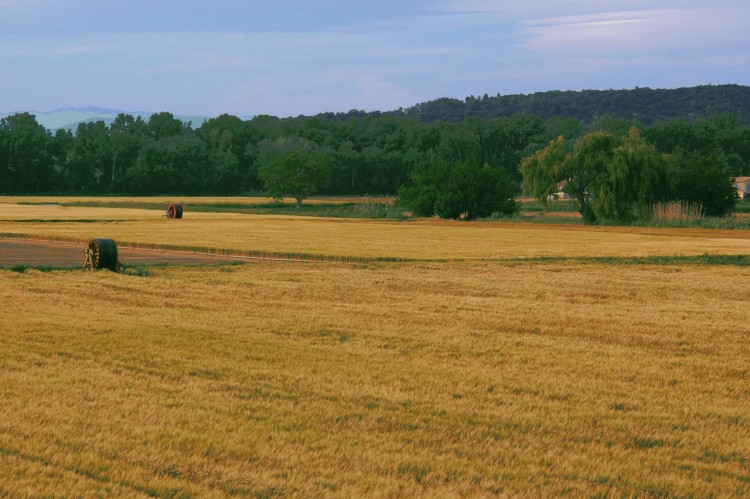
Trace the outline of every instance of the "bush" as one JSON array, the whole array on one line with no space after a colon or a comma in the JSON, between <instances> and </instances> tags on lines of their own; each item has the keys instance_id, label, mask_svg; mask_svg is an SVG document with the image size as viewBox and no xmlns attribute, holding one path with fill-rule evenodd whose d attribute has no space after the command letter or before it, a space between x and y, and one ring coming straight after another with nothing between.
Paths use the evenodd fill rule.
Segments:
<instances>
[{"instance_id":1,"label":"bush","mask_svg":"<svg viewBox=\"0 0 750 499\"><path fill-rule=\"evenodd\" d=\"M691 153L690 155L680 157L678 163L679 167L676 185L676 197L683 201L703 205L704 215L711 217L720 217L732 213L737 202L738 197L727 161L723 154L715 153L708 155L697 153Z\"/></svg>"},{"instance_id":2,"label":"bush","mask_svg":"<svg viewBox=\"0 0 750 499\"><path fill-rule=\"evenodd\" d=\"M494 213L510 215L519 212L519 206L514 199L515 185L505 171L499 168L493 168L486 164L482 166L475 162L471 161L458 165L451 165L444 161L434 158L430 161L422 163L411 175L412 185L402 188L399 192L398 203L410 209L415 216L432 216L436 214L442 218L471 220L490 216Z\"/></svg>"}]
</instances>

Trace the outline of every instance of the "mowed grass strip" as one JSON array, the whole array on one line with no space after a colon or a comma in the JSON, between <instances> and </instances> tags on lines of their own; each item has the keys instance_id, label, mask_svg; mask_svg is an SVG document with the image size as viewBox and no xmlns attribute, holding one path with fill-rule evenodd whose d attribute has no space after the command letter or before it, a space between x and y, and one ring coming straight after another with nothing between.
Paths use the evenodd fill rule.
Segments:
<instances>
[{"instance_id":1,"label":"mowed grass strip","mask_svg":"<svg viewBox=\"0 0 750 499\"><path fill-rule=\"evenodd\" d=\"M165 211L166 203L162 209L125 206L114 207L104 206L95 207L89 206L72 206L57 204L50 201L49 203L38 204L0 203L0 221L11 222L37 223L92 222L108 223L115 221L123 221L162 220ZM190 213L194 218L211 220L225 218L236 218L237 214L215 213Z\"/></svg>"},{"instance_id":2,"label":"mowed grass strip","mask_svg":"<svg viewBox=\"0 0 750 499\"><path fill-rule=\"evenodd\" d=\"M107 204L124 205L130 204L139 205L160 203L165 209L168 203L176 202L190 206L207 205L250 205L275 204L279 202L286 204L296 204L296 200L292 198L285 198L281 200L275 200L271 198L259 196L172 196L167 195L163 196L0 196L0 204L50 204L73 205L81 203L107 205ZM305 199L304 204L342 204L376 202L393 202L394 198L390 197L317 197Z\"/></svg>"},{"instance_id":3,"label":"mowed grass strip","mask_svg":"<svg viewBox=\"0 0 750 499\"><path fill-rule=\"evenodd\" d=\"M597 263L550 262L529 264L465 263L343 265L322 264L152 269L150 278L95 272L0 272L0 404L0 494L57 495L146 494L156 496L189 495L405 496L610 494L614 495L723 496L750 494L750 344L743 310L750 299L750 282L741 267L694 265L626 266Z\"/></svg>"},{"instance_id":4,"label":"mowed grass strip","mask_svg":"<svg viewBox=\"0 0 750 499\"><path fill-rule=\"evenodd\" d=\"M198 197L188 199L187 203L180 200L184 213L194 215L201 213L221 213L308 216L347 218L405 219L404 210L395 206L393 198L324 198L308 199L299 209L293 199L276 200L268 198L223 198ZM149 218L159 218L164 214L167 203L161 198L126 198L56 197L42 198L24 197L16 199L0 196L0 220L52 221L135 220Z\"/></svg>"}]
</instances>

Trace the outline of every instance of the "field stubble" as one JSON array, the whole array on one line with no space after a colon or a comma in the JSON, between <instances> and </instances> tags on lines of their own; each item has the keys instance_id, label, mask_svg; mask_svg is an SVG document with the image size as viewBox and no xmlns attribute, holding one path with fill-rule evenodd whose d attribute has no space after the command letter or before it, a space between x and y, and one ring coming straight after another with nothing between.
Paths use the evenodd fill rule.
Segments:
<instances>
[{"instance_id":1,"label":"field stubble","mask_svg":"<svg viewBox=\"0 0 750 499\"><path fill-rule=\"evenodd\" d=\"M402 223L188 212L184 221L164 221L151 209L0 205L0 233L76 241L92 236L114 238L121 244L360 258L360 263L267 263L249 266L152 268L143 276L81 271L0 271L0 495L256 495L344 496L559 495L748 495L750 491L750 329L745 318L750 289L747 267L736 265L630 265L589 261L487 261L520 258L651 257L661 255L748 255L748 231L548 226L498 222L470 224L432 221ZM386 263L364 262L372 257L446 261Z\"/></svg>"},{"instance_id":2,"label":"field stubble","mask_svg":"<svg viewBox=\"0 0 750 499\"><path fill-rule=\"evenodd\" d=\"M742 313L750 297L748 278L732 267L674 266L630 266L572 263L458 263L268 264L256 266L155 269L148 278L98 272L0 273L0 324L0 392L4 417L0 419L0 492L27 493L190 495L446 495L529 494L746 495L750 490L750 385L748 329Z\"/></svg>"},{"instance_id":3,"label":"field stubble","mask_svg":"<svg viewBox=\"0 0 750 499\"><path fill-rule=\"evenodd\" d=\"M0 234L82 242L93 236L113 238L121 244L137 247L198 250L249 255L290 256L361 260L377 259L429 260L494 259L549 257L585 257L600 256L629 257L716 254L723 255L750 254L750 231L635 227L595 227L564 225L525 224L516 222L490 222L472 223L432 220L408 222L333 219L293 216L262 216L225 213L189 213L180 221L165 220L154 210L110 208L41 206L0 204Z\"/></svg>"}]
</instances>

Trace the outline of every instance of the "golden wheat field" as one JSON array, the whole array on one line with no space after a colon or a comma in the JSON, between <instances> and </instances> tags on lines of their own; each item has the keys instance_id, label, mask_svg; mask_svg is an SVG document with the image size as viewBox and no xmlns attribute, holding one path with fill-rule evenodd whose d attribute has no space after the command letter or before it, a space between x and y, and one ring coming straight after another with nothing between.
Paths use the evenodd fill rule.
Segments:
<instances>
[{"instance_id":1,"label":"golden wheat field","mask_svg":"<svg viewBox=\"0 0 750 499\"><path fill-rule=\"evenodd\" d=\"M51 206L0 203L0 234L78 241L83 241L89 237L111 237L124 244L148 247L195 249L243 254L292 255L361 259L458 260L465 259L498 259L544 257L628 256L633 257L714 254L750 254L750 231L730 230L615 227L588 227L572 225L548 225L507 222L483 222L471 223L430 220L403 222L224 213L187 213L182 221L163 220L160 211L141 209Z\"/></svg>"},{"instance_id":2,"label":"golden wheat field","mask_svg":"<svg viewBox=\"0 0 750 499\"><path fill-rule=\"evenodd\" d=\"M442 497L453 496L747 496L750 492L750 329L745 313L750 299L750 266L682 261L636 264L617 257L668 255L749 254L747 235L742 232L534 226L507 224L357 221L231 215L175 221L103 218L101 222L44 222L40 216L11 219L9 204L0 206L1 232L77 240L90 235L147 243L266 252L413 258L426 261L290 262L261 261L244 265L149 267L138 275L83 271L0 271L0 496L61 496ZM519 256L558 256L560 261L511 260ZM581 257L611 255L608 263Z\"/></svg>"}]
</instances>

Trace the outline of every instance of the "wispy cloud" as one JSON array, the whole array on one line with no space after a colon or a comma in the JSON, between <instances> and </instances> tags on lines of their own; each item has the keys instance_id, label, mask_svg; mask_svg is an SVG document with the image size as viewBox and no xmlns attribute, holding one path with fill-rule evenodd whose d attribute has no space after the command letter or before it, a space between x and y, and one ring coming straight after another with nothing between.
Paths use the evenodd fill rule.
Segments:
<instances>
[{"instance_id":1,"label":"wispy cloud","mask_svg":"<svg viewBox=\"0 0 750 499\"><path fill-rule=\"evenodd\" d=\"M641 52L662 52L687 49L724 46L735 47L750 43L746 34L745 19L750 18L750 6L745 6L737 10L715 6L685 9L618 11L583 15L536 19L522 22L521 26L525 39L522 43L523 47L540 51L566 52L571 51L583 51L589 53L631 54Z\"/></svg>"},{"instance_id":2,"label":"wispy cloud","mask_svg":"<svg viewBox=\"0 0 750 499\"><path fill-rule=\"evenodd\" d=\"M442 0L435 3L435 9L444 12L472 12L514 14L524 17L541 15L557 15L561 13L576 14L613 11L627 9L638 9L653 8L658 4L657 8L664 9L682 7L699 7L706 4L701 0L662 0L658 1L650 0L567 0L563 2L559 0L528 0L523 2L502 0ZM717 0L726 4L727 0ZM728 0L734 2L738 0Z\"/></svg>"},{"instance_id":3,"label":"wispy cloud","mask_svg":"<svg viewBox=\"0 0 750 499\"><path fill-rule=\"evenodd\" d=\"M526 38L522 45L527 48L541 50L567 51L573 49L595 52L610 51L631 51L636 48L641 49L654 43L653 35L658 34L665 24L674 19L676 11L629 11L538 19L521 23L522 31Z\"/></svg>"}]
</instances>

